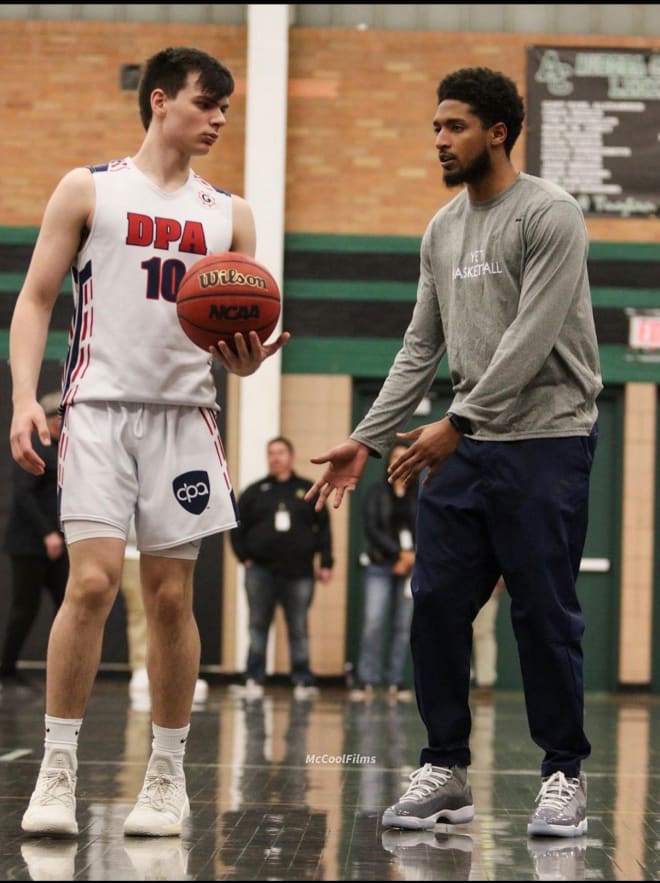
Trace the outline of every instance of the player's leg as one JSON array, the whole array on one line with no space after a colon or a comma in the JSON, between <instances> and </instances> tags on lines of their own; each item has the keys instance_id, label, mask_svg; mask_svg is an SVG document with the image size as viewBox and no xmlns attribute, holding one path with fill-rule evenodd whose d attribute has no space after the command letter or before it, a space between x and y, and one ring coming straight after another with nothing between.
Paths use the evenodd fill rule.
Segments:
<instances>
[{"instance_id":1,"label":"player's leg","mask_svg":"<svg viewBox=\"0 0 660 883\"><path fill-rule=\"evenodd\" d=\"M60 496L60 516L68 548L69 570L64 599L54 619L48 641L44 756L36 787L22 821L22 827L33 834L73 834L77 832L75 791L77 771L77 744L83 717L101 657L104 626L117 594L130 515L134 507L137 487L133 457L126 447L126 410L120 405L106 402L77 404L66 409L58 447L58 472Z\"/></svg>"},{"instance_id":2,"label":"player's leg","mask_svg":"<svg viewBox=\"0 0 660 883\"><path fill-rule=\"evenodd\" d=\"M193 611L193 576L200 543L196 542L163 551L159 556L142 553L140 561L141 580L148 635L147 665L151 694L153 741L143 786L135 806L124 823L124 834L140 836L166 836L179 834L190 811L183 764L190 727L191 709L200 660L200 637Z\"/></svg>"},{"instance_id":3,"label":"player's leg","mask_svg":"<svg viewBox=\"0 0 660 883\"><path fill-rule=\"evenodd\" d=\"M64 599L54 619L49 638L47 656L47 713L63 718L83 716L100 662L105 624L117 595L124 545L123 539L112 537L101 537L71 542L69 547L70 571Z\"/></svg>"},{"instance_id":4,"label":"player's leg","mask_svg":"<svg viewBox=\"0 0 660 883\"><path fill-rule=\"evenodd\" d=\"M147 665L152 696L152 719L157 725L174 728L184 726L189 722L195 684L199 669L201 649L198 627L193 612L193 576L196 560L155 556L143 554L140 563L148 637Z\"/></svg>"},{"instance_id":5,"label":"player's leg","mask_svg":"<svg viewBox=\"0 0 660 883\"><path fill-rule=\"evenodd\" d=\"M193 573L203 537L235 527L237 514L214 412L198 408L171 406L141 405L132 414L134 453L139 483L135 520L137 545L140 550L142 592L148 631L147 665L151 690L153 742L143 786L135 806L124 823L124 834L140 836L166 836L179 834L190 811L183 765L200 660L200 639L193 611Z\"/></svg>"},{"instance_id":6,"label":"player's leg","mask_svg":"<svg viewBox=\"0 0 660 883\"><path fill-rule=\"evenodd\" d=\"M77 753L78 737L101 657L104 626L117 594L125 540L115 537L76 539L71 527L66 527L69 550L69 575L64 599L53 621L48 643L47 658L45 733L44 754L36 786L22 821L22 829L32 834L49 835L69 835L77 833L76 810Z\"/></svg>"}]
</instances>

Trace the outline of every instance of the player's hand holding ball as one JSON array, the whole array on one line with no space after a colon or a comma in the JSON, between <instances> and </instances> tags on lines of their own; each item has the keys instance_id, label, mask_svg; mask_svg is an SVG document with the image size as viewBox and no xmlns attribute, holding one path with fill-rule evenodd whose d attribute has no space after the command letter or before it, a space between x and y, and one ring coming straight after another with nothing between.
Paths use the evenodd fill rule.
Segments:
<instances>
[{"instance_id":1,"label":"player's hand holding ball","mask_svg":"<svg viewBox=\"0 0 660 883\"><path fill-rule=\"evenodd\" d=\"M226 341L220 340L217 347L210 347L210 353L229 371L240 376L247 376L255 372L264 360L282 348L289 340L291 335L287 332L283 332L271 343L263 344L256 332L252 331L247 334L236 334L232 347Z\"/></svg>"},{"instance_id":2,"label":"player's hand holding ball","mask_svg":"<svg viewBox=\"0 0 660 883\"><path fill-rule=\"evenodd\" d=\"M289 332L284 332L272 343L264 343L278 325L281 309L281 295L276 281L266 267L249 256L235 252L206 255L190 267L179 285L176 304L179 321L186 335L199 347L209 352L228 370L240 376L252 374L266 358L278 351L290 338Z\"/></svg>"}]
</instances>

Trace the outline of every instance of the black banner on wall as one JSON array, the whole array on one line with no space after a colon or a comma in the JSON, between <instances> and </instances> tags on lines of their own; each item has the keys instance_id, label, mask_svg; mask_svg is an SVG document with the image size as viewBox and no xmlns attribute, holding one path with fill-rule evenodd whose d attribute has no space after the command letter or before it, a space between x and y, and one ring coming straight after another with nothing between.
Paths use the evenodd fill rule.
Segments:
<instances>
[{"instance_id":1,"label":"black banner on wall","mask_svg":"<svg viewBox=\"0 0 660 883\"><path fill-rule=\"evenodd\" d=\"M526 171L558 183L577 198L586 214L625 218L660 215L660 51L615 48L530 46L527 50L527 120Z\"/></svg>"}]
</instances>

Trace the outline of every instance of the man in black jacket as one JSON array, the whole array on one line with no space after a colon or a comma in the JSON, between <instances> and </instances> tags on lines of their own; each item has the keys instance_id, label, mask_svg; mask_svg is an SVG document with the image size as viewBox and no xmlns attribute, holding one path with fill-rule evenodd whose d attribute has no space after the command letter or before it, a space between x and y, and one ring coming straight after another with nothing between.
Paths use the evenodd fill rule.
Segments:
<instances>
[{"instance_id":1,"label":"man in black jacket","mask_svg":"<svg viewBox=\"0 0 660 883\"><path fill-rule=\"evenodd\" d=\"M43 445L35 435L34 448L45 463L44 474L32 475L14 463L14 492L4 540L4 550L10 558L12 575L12 594L0 664L0 682L4 686L31 686L17 669L17 661L32 626L38 615L43 589L47 590L52 600L55 613L63 600L68 573L68 558L63 536L58 521L57 476L57 454L61 423L58 392L46 394L41 400L51 437L51 446Z\"/></svg>"},{"instance_id":2,"label":"man in black jacket","mask_svg":"<svg viewBox=\"0 0 660 883\"><path fill-rule=\"evenodd\" d=\"M287 625L294 695L300 699L314 691L314 677L310 669L307 618L316 579L326 583L331 579L333 563L331 527L327 508L315 511L314 504L306 501L305 495L313 483L293 472L294 448L289 438L277 437L267 443L268 475L245 488L238 500L240 525L229 534L233 551L245 568L245 582L249 611L249 648L246 673L246 693L252 696L262 695L266 672L266 654L269 631L277 603L282 605Z\"/></svg>"}]
</instances>

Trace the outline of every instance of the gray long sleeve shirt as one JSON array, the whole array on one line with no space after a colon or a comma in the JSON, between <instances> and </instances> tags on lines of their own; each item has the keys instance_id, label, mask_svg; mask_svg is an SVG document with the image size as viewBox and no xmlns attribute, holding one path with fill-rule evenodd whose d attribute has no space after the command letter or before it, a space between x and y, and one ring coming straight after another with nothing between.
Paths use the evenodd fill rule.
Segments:
<instances>
[{"instance_id":1,"label":"gray long sleeve shirt","mask_svg":"<svg viewBox=\"0 0 660 883\"><path fill-rule=\"evenodd\" d=\"M416 304L401 347L376 400L350 436L382 455L430 388L446 351L454 396L450 410L471 420L475 439L504 441L529 438L589 435L597 417L596 399L602 388L598 350L587 270L588 237L581 210L575 199L563 189L543 179L521 173L509 188L491 200L473 204L465 189L434 215L423 236Z\"/></svg>"}]
</instances>

